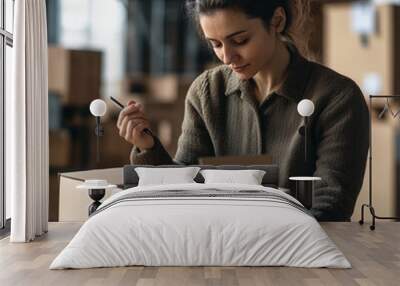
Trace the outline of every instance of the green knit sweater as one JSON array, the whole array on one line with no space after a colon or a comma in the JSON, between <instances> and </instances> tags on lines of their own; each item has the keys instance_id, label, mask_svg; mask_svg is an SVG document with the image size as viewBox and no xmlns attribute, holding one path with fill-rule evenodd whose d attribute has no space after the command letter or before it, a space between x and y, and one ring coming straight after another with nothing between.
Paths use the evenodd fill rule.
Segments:
<instances>
[{"instance_id":1,"label":"green knit sweater","mask_svg":"<svg viewBox=\"0 0 400 286\"><path fill-rule=\"evenodd\" d=\"M167 164L197 164L200 157L210 156L260 154L265 153L272 155L273 163L279 164L279 186L285 188L293 188L289 176L309 175L321 177L322 181L316 183L312 213L320 220L347 220L351 217L357 197L362 185L368 148L368 109L362 93L357 85L351 80L323 66L305 59L296 52L292 52L286 79L281 88L269 96L260 104L255 100L252 80L246 81L240 80L230 68L223 65L204 72L194 81L189 90L185 102L185 111L181 134L178 141L178 148L173 161L156 137L154 148L142 152L134 147L131 154L131 163L160 165ZM310 99L315 104L315 110L309 121L310 164L305 164L304 155L304 138L299 131L305 120L297 113L297 103L303 99Z\"/></svg>"}]
</instances>

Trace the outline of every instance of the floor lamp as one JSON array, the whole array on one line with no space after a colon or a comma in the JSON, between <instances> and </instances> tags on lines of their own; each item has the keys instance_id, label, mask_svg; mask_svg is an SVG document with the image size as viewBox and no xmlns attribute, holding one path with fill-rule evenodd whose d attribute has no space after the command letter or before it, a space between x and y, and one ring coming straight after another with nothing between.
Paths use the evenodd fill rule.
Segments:
<instances>
[{"instance_id":1,"label":"floor lamp","mask_svg":"<svg viewBox=\"0 0 400 286\"><path fill-rule=\"evenodd\" d=\"M400 95L393 95L389 96L379 95L369 95L369 109L370 107L369 116L369 172L369 200L368 204L363 204L361 208L361 219L359 222L362 226L364 222L364 210L366 206L369 209L372 217L372 224L370 227L371 230L375 230L375 219L390 220L399 220L399 217L385 217L376 215L375 210L373 206L372 195L372 118L371 114L372 104L373 99L387 99L387 103L385 107L384 111L390 111L391 115L395 117L397 116L397 113L393 113L390 108L389 103L389 99L394 98L400 98Z\"/></svg>"},{"instance_id":2,"label":"floor lamp","mask_svg":"<svg viewBox=\"0 0 400 286\"><path fill-rule=\"evenodd\" d=\"M313 205L314 191L314 185L316 181L323 180L319 177L311 176L294 176L289 178L290 181L294 181L296 184L295 192L294 196L308 209L311 209ZM308 99L303 99L298 103L297 108L299 115L303 117L304 121L304 125L299 130L300 135L304 137L304 159L305 169L307 170L310 168L306 167L310 164L309 155L310 152L309 147L309 120L310 116L314 113L314 105L312 101Z\"/></svg>"}]
</instances>

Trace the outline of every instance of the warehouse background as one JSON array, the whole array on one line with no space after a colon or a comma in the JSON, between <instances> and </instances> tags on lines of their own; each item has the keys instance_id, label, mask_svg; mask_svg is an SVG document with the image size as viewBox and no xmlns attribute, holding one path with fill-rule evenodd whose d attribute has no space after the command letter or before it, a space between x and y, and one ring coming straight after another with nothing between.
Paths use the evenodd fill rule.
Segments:
<instances>
[{"instance_id":1,"label":"warehouse background","mask_svg":"<svg viewBox=\"0 0 400 286\"><path fill-rule=\"evenodd\" d=\"M151 121L152 129L159 137L170 154L174 155L183 117L183 103L188 88L195 77L204 70L218 63L208 47L200 40L195 27L184 14L184 0L48 0L47 5L49 53L49 79L50 165L50 220L56 220L58 211L58 172L117 167L128 163L131 146L119 137L115 122L119 111L108 98L114 96L125 104L131 99L142 102ZM312 17L309 21L311 58L354 79L366 94L400 94L400 7L390 1L382 1L369 12L370 7L360 6L358 1L312 1ZM398 118L389 116L377 117L387 101L381 100L372 106L374 151L374 186L377 209L381 215L395 215L398 211L399 167L400 147ZM95 158L96 142L94 127L95 120L89 111L89 103L95 98L102 98L108 103L108 113L101 119L106 132L101 141L101 159L98 164ZM358 204L366 199L367 187L365 183ZM399 107L396 102L389 102L395 112ZM358 205L354 216L360 215Z\"/></svg>"}]
</instances>

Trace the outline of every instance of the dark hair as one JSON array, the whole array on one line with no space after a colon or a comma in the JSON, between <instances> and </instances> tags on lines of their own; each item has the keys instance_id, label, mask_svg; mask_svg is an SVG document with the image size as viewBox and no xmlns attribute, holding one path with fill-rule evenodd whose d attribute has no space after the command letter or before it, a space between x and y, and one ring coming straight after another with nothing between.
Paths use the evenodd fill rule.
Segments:
<instances>
[{"instance_id":1,"label":"dark hair","mask_svg":"<svg viewBox=\"0 0 400 286\"><path fill-rule=\"evenodd\" d=\"M308 47L309 33L306 24L310 16L310 0L186 0L186 8L187 12L195 21L200 32L199 16L202 14L209 14L220 9L236 9L242 11L250 18L260 18L263 22L266 28L269 29L271 20L275 11L278 7L282 7L286 14L286 24L281 36L282 40L290 43L296 47L303 56L308 56L309 52Z\"/></svg>"}]
</instances>

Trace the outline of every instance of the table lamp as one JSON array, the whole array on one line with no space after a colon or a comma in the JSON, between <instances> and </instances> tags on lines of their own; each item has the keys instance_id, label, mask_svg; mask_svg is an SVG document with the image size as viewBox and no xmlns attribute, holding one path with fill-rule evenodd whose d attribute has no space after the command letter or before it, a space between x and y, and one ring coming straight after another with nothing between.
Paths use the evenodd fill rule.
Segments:
<instances>
[{"instance_id":1,"label":"table lamp","mask_svg":"<svg viewBox=\"0 0 400 286\"><path fill-rule=\"evenodd\" d=\"M96 154L96 160L98 164L100 159L99 146L99 137L103 136L104 134L104 129L101 125L101 121L100 118L106 113L107 109L106 103L102 100L100 99L96 99L91 102L90 107L90 111L92 115L96 117L96 122L95 133L97 137Z\"/></svg>"}]
</instances>

